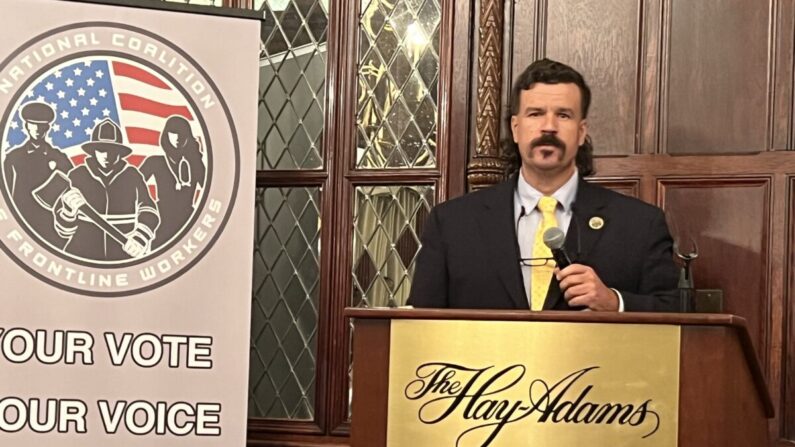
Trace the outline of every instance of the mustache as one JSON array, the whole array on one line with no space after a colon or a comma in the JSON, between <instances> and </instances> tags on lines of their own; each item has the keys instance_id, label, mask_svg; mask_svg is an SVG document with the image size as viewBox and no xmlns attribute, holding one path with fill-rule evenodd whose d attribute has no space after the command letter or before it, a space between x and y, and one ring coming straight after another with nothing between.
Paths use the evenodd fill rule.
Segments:
<instances>
[{"instance_id":1,"label":"mustache","mask_svg":"<svg viewBox=\"0 0 795 447\"><path fill-rule=\"evenodd\" d=\"M553 146L565 151L565 143L561 140L555 135L550 133L546 133L531 141L530 148L533 149L539 146Z\"/></svg>"}]
</instances>

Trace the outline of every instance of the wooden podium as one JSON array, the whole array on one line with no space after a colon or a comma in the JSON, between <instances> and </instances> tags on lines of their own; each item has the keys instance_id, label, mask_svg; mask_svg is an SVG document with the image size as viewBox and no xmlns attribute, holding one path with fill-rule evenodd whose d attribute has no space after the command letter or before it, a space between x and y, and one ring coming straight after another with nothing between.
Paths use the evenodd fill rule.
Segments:
<instances>
[{"instance_id":1,"label":"wooden podium","mask_svg":"<svg viewBox=\"0 0 795 447\"><path fill-rule=\"evenodd\" d=\"M408 335L430 325L459 324L458 329L488 323L491 330L478 333L477 338L494 347L495 352L511 344L499 339L489 340L493 333L500 333L502 326L523 330L538 328L543 335L552 327L589 336L613 330L660 328L663 332L674 329L679 362L673 362L674 373L678 368L678 397L674 387L672 393L676 402L666 422L675 428L667 443L657 444L638 441L620 445L675 445L681 447L735 446L740 447L769 446L767 420L774 416L773 406L743 319L732 315L720 314L683 314L493 311L425 309L372 309L348 308L344 316L353 319L353 351L352 446L370 447L396 445L396 441L388 442L390 411L395 411L397 401L417 390L416 384L405 387L405 393L395 393L395 383L390 394L390 377L399 376L395 368L409 368L425 381L430 374L420 373L416 365L390 365L391 349L396 350L408 337L397 339L395 327L409 327ZM580 441L570 439L580 426L572 424L564 429L568 440L558 444L548 437L539 443L530 435L524 445L576 445ZM507 445L497 436L485 443L468 438L458 445ZM420 436L412 438L411 447L433 446ZM483 364L494 364L492 353L481 354ZM419 344L409 348L420 351L437 342L429 339L427 345ZM581 440L580 445L602 446L592 438ZM444 445L455 446L460 439L453 436ZM621 340L616 340L616 350L621 351ZM455 330L458 338L467 331ZM404 429L393 427L393 435ZM444 359L456 358L454 351ZM611 430L625 428L616 426L607 427ZM571 360L572 354L566 354L566 361ZM435 332L443 338L446 332ZM509 429L516 431L518 424Z\"/></svg>"}]
</instances>

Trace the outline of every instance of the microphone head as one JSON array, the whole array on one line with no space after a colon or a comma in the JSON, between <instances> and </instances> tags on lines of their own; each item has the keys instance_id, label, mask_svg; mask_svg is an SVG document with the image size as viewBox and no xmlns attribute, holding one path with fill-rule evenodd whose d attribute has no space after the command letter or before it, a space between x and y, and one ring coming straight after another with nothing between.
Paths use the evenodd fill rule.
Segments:
<instances>
[{"instance_id":1,"label":"microphone head","mask_svg":"<svg viewBox=\"0 0 795 447\"><path fill-rule=\"evenodd\" d=\"M552 227L543 232L543 240L546 246L552 250L559 249L563 247L565 240L565 234L560 228L556 227Z\"/></svg>"}]
</instances>

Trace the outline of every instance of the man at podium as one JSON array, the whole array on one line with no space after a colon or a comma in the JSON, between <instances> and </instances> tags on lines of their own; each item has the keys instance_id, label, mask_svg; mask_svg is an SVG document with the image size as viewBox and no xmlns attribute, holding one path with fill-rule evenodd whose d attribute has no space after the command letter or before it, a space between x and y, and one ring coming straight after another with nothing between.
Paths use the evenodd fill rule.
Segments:
<instances>
[{"instance_id":1,"label":"man at podium","mask_svg":"<svg viewBox=\"0 0 795 447\"><path fill-rule=\"evenodd\" d=\"M593 151L588 134L587 116L590 103L590 90L581 74L567 65L547 59L533 62L519 77L512 88L509 124L517 157L518 171L503 183L438 205L431 211L423 232L409 303L415 307L619 311L675 311L677 307L677 273L672 256L672 240L660 208L583 181L583 177L593 174Z\"/></svg>"}]
</instances>

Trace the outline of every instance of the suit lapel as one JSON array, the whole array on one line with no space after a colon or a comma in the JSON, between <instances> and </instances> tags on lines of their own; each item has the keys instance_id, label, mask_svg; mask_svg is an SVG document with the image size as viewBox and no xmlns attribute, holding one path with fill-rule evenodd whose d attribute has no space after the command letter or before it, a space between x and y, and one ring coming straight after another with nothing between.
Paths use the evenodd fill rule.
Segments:
<instances>
[{"instance_id":1,"label":"suit lapel","mask_svg":"<svg viewBox=\"0 0 795 447\"><path fill-rule=\"evenodd\" d=\"M493 189L489 195L484 194L481 206L486 208L483 213L479 213L478 218L480 229L492 263L497 270L500 280L507 291L516 308L528 308L527 298L523 290L522 274L519 261L520 257L518 246L514 216L514 190L516 179L515 175L508 181L504 182Z\"/></svg>"},{"instance_id":2,"label":"suit lapel","mask_svg":"<svg viewBox=\"0 0 795 447\"><path fill-rule=\"evenodd\" d=\"M573 205L572 218L567 231L564 246L567 252L572 258L573 262L587 264L588 255L600 238L602 233L601 228L594 229L590 223L592 218L601 218L604 222L608 221L604 208L606 204L604 195L599 188L592 185L583 180L579 179L575 201ZM543 309L560 308L563 300L558 281L553 277Z\"/></svg>"},{"instance_id":3,"label":"suit lapel","mask_svg":"<svg viewBox=\"0 0 795 447\"><path fill-rule=\"evenodd\" d=\"M596 221L601 218L603 224L607 223L607 217L605 213L606 198L600 189L580 179L577 194L573 208L572 222L569 227L565 244L567 250L575 256L575 261L587 261L588 255L598 241L602 234L602 227L591 224L592 219Z\"/></svg>"}]
</instances>

